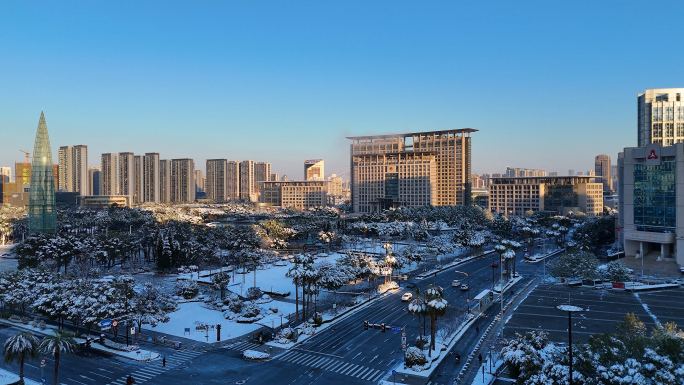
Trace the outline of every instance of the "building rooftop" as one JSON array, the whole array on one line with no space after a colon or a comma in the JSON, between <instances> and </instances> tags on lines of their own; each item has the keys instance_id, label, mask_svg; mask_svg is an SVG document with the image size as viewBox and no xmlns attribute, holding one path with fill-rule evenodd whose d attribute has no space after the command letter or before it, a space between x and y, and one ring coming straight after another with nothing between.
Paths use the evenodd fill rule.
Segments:
<instances>
[{"instance_id":1,"label":"building rooftop","mask_svg":"<svg viewBox=\"0 0 684 385\"><path fill-rule=\"evenodd\" d=\"M401 137L407 137L424 134L436 134L438 135L452 133L454 132L459 133L468 133L477 132L477 129L467 128L460 129L455 129L443 130L431 131L415 132L403 133L391 134L375 135L353 136L347 137L345 138L353 140L356 139L379 139Z\"/></svg>"}]
</instances>

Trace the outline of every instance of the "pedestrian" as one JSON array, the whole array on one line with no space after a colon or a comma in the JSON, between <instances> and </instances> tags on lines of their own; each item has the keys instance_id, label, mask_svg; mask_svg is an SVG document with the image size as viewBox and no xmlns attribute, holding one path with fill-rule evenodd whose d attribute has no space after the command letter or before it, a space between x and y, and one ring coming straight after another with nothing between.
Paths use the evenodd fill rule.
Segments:
<instances>
[{"instance_id":1,"label":"pedestrian","mask_svg":"<svg viewBox=\"0 0 684 385\"><path fill-rule=\"evenodd\" d=\"M135 380L133 379L132 375L129 375L126 381L126 385L131 385L135 384Z\"/></svg>"},{"instance_id":2,"label":"pedestrian","mask_svg":"<svg viewBox=\"0 0 684 385\"><path fill-rule=\"evenodd\" d=\"M163 357L162 362L162 367L165 367L166 365L166 359L167 358Z\"/></svg>"}]
</instances>

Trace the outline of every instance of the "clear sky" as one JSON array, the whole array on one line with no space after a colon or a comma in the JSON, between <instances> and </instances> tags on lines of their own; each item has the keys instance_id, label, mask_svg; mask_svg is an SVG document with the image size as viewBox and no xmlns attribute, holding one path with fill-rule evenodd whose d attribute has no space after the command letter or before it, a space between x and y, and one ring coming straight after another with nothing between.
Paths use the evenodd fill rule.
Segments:
<instances>
[{"instance_id":1,"label":"clear sky","mask_svg":"<svg viewBox=\"0 0 684 385\"><path fill-rule=\"evenodd\" d=\"M55 162L59 145L88 144L90 166L99 166L102 152L159 152L162 159L191 157L202 170L208 157L272 162L272 171L302 179L304 159L324 158L327 174L349 172L349 136L472 127L481 131L473 134L473 173L503 172L506 166L544 169L565 174L568 169L592 170L594 155L606 153L616 162L617 153L627 146L636 146L636 97L647 88L684 87L684 1L592 1L322 1L162 1L2 2L0 9L0 166L10 166L24 158L18 149L31 150L41 109L45 111Z\"/></svg>"}]
</instances>

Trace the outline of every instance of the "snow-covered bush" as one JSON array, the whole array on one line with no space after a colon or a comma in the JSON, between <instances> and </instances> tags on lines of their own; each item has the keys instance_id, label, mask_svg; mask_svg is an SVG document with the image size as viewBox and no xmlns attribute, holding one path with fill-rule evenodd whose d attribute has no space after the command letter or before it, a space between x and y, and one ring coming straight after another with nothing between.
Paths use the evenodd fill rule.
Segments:
<instances>
[{"instance_id":1,"label":"snow-covered bush","mask_svg":"<svg viewBox=\"0 0 684 385\"><path fill-rule=\"evenodd\" d=\"M267 294L263 294L260 298L254 300L253 302L260 304L265 304L273 301L271 297L268 295Z\"/></svg>"},{"instance_id":2,"label":"snow-covered bush","mask_svg":"<svg viewBox=\"0 0 684 385\"><path fill-rule=\"evenodd\" d=\"M269 307L269 311L274 314L277 314L278 312L278 307L274 306L270 306L272 307Z\"/></svg>"},{"instance_id":3,"label":"snow-covered bush","mask_svg":"<svg viewBox=\"0 0 684 385\"><path fill-rule=\"evenodd\" d=\"M259 287L251 287L246 291L245 296L245 298L250 299L257 299L262 297L263 293Z\"/></svg>"},{"instance_id":4,"label":"snow-covered bush","mask_svg":"<svg viewBox=\"0 0 684 385\"><path fill-rule=\"evenodd\" d=\"M199 288L196 282L187 280L182 280L177 282L174 288L174 294L182 297L185 299L191 299L197 296L199 292Z\"/></svg>"},{"instance_id":5,"label":"snow-covered bush","mask_svg":"<svg viewBox=\"0 0 684 385\"><path fill-rule=\"evenodd\" d=\"M424 349L427 344L428 344L429 340L427 336L422 336L422 339L419 335L419 337L417 337L415 342L415 346L420 349Z\"/></svg>"},{"instance_id":6,"label":"snow-covered bush","mask_svg":"<svg viewBox=\"0 0 684 385\"><path fill-rule=\"evenodd\" d=\"M600 266L598 270L600 278L611 282L622 282L629 281L629 277L631 270L625 266L619 261L614 261L604 265Z\"/></svg>"},{"instance_id":7,"label":"snow-covered bush","mask_svg":"<svg viewBox=\"0 0 684 385\"><path fill-rule=\"evenodd\" d=\"M276 334L275 342L282 344L287 344L291 342L293 342L295 334L293 329L291 328L283 328L283 329L279 331L277 335Z\"/></svg>"},{"instance_id":8,"label":"snow-covered bush","mask_svg":"<svg viewBox=\"0 0 684 385\"><path fill-rule=\"evenodd\" d=\"M378 291L381 293L383 293L390 290L395 290L399 289L399 284L395 281L390 281L392 282L387 282L389 283L379 285Z\"/></svg>"},{"instance_id":9,"label":"snow-covered bush","mask_svg":"<svg viewBox=\"0 0 684 385\"><path fill-rule=\"evenodd\" d=\"M607 255L609 256L613 256L618 255L622 253L624 253L624 249L622 245L617 241L615 241L607 251Z\"/></svg>"},{"instance_id":10,"label":"snow-covered bush","mask_svg":"<svg viewBox=\"0 0 684 385\"><path fill-rule=\"evenodd\" d=\"M243 353L243 357L245 360L252 361L257 361L266 360L270 358L270 354L262 352L251 350L245 350Z\"/></svg>"},{"instance_id":11,"label":"snow-covered bush","mask_svg":"<svg viewBox=\"0 0 684 385\"><path fill-rule=\"evenodd\" d=\"M315 333L315 329L313 325L309 323L304 323L299 327L300 333L300 334L311 335L312 335Z\"/></svg>"},{"instance_id":12,"label":"snow-covered bush","mask_svg":"<svg viewBox=\"0 0 684 385\"><path fill-rule=\"evenodd\" d=\"M260 320L265 317L261 313L261 309L254 303L250 302L244 305L243 314L236 319L237 322L242 323L252 323Z\"/></svg>"},{"instance_id":13,"label":"snow-covered bush","mask_svg":"<svg viewBox=\"0 0 684 385\"><path fill-rule=\"evenodd\" d=\"M323 322L323 319L322 314L321 314L317 312L313 315L312 321L313 319L313 323L317 326L321 326Z\"/></svg>"},{"instance_id":14,"label":"snow-covered bush","mask_svg":"<svg viewBox=\"0 0 684 385\"><path fill-rule=\"evenodd\" d=\"M238 295L232 292L228 292L223 300L223 304L228 307L229 310L234 313L238 313L238 314L242 312L243 304Z\"/></svg>"},{"instance_id":15,"label":"snow-covered bush","mask_svg":"<svg viewBox=\"0 0 684 385\"><path fill-rule=\"evenodd\" d=\"M406 366L415 370L416 369L422 370L427 363L427 359L424 353L420 348L416 347L410 347L405 351L405 356Z\"/></svg>"}]
</instances>

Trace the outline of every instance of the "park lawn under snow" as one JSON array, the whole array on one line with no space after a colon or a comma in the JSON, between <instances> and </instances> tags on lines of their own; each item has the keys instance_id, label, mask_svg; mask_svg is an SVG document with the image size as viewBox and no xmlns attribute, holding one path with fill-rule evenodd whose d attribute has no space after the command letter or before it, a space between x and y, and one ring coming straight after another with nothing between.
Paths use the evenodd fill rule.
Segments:
<instances>
[{"instance_id":1,"label":"park lawn under snow","mask_svg":"<svg viewBox=\"0 0 684 385\"><path fill-rule=\"evenodd\" d=\"M262 311L267 311L269 307L278 307L278 313L268 315L257 323L250 324L246 323L238 323L234 321L230 321L223 316L223 312L205 308L203 303L199 302L184 303L179 305L179 310L168 314L170 320L166 323L160 323L155 328L145 324L143 328L157 332L186 338L201 342L207 342L206 331L195 331L196 321L210 325L222 324L221 337L221 341L227 340L245 335L255 331L265 325L270 326L272 325L279 326L281 321L280 314L288 314L295 311L295 304L273 301L262 305ZM210 330L208 342L216 342L216 330ZM190 328L190 334L184 332L184 328Z\"/></svg>"}]
</instances>

